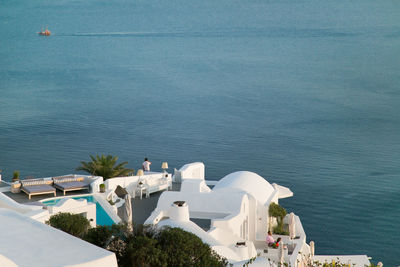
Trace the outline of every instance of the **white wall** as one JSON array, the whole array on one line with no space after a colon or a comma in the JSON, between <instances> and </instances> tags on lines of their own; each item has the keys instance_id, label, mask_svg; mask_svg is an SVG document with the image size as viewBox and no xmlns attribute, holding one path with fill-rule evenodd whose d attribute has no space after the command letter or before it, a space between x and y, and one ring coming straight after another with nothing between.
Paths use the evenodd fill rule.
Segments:
<instances>
[{"instance_id":1,"label":"white wall","mask_svg":"<svg viewBox=\"0 0 400 267\"><path fill-rule=\"evenodd\" d=\"M233 235L231 231L225 229L220 227L216 228L214 227L208 231L208 234L213 237L224 245L227 246L235 243L239 241L241 237Z\"/></svg>"},{"instance_id":2,"label":"white wall","mask_svg":"<svg viewBox=\"0 0 400 267\"><path fill-rule=\"evenodd\" d=\"M220 219L213 219L211 223L211 228L215 227L216 228L229 229L233 234L242 239L244 239L244 238L241 231L243 231L243 230L244 225L247 229L244 230L248 233L249 233L249 228L248 230L249 225L248 221L246 226L244 223L247 219L248 220L249 214L250 209L249 208L249 200L247 196L248 195L243 195L242 201L240 205L240 209L238 213L236 214L232 214L224 218Z\"/></svg>"},{"instance_id":3,"label":"white wall","mask_svg":"<svg viewBox=\"0 0 400 267\"><path fill-rule=\"evenodd\" d=\"M181 185L181 191L186 192L199 192L197 193L211 192L211 190L207 185L203 179L184 179Z\"/></svg>"},{"instance_id":4,"label":"white wall","mask_svg":"<svg viewBox=\"0 0 400 267\"><path fill-rule=\"evenodd\" d=\"M278 204L278 193L279 193L277 189L274 189L274 191L270 196L267 201L264 205L256 201L256 207L255 211L256 211L255 231L254 236L255 234L255 240L260 241L266 240L267 233L270 226L271 221L269 217L269 205L273 202Z\"/></svg>"},{"instance_id":5,"label":"white wall","mask_svg":"<svg viewBox=\"0 0 400 267\"><path fill-rule=\"evenodd\" d=\"M90 184L90 192L92 193L96 193L100 191L99 185L103 183L103 177L97 176L83 176L85 180L85 182L89 182Z\"/></svg>"},{"instance_id":6,"label":"white wall","mask_svg":"<svg viewBox=\"0 0 400 267\"><path fill-rule=\"evenodd\" d=\"M146 174L142 176L132 176L120 177L110 178L105 181L104 182L107 191L115 190L118 185L126 189L131 196L134 196L133 189L134 191L139 180L146 180L159 179L164 178L162 177L166 175L163 173L153 173L149 174Z\"/></svg>"},{"instance_id":7,"label":"white wall","mask_svg":"<svg viewBox=\"0 0 400 267\"><path fill-rule=\"evenodd\" d=\"M197 162L193 163L187 164L180 168L179 172L181 173L181 178L182 180L187 179L205 179L205 168L204 163L200 162Z\"/></svg>"}]
</instances>

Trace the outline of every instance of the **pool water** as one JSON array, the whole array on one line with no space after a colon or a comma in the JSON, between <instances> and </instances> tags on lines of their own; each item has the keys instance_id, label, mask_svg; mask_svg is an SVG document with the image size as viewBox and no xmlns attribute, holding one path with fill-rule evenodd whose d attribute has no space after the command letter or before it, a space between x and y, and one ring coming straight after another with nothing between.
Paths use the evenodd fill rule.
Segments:
<instances>
[{"instance_id":1,"label":"pool water","mask_svg":"<svg viewBox=\"0 0 400 267\"><path fill-rule=\"evenodd\" d=\"M96 205L96 221L97 225L110 225L114 224L114 222L111 218L93 196L82 196L78 197L71 197L74 199L85 199L89 202L95 203ZM57 204L62 198L57 198L59 199L54 199L41 202L47 206L53 206Z\"/></svg>"}]
</instances>

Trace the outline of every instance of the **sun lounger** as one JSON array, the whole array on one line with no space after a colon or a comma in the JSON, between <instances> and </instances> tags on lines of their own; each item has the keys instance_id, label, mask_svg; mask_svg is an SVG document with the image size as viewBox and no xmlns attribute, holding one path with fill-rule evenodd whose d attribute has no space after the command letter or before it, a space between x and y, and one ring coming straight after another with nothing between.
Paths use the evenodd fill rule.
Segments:
<instances>
[{"instance_id":1,"label":"sun lounger","mask_svg":"<svg viewBox=\"0 0 400 267\"><path fill-rule=\"evenodd\" d=\"M54 182L52 180L48 181L41 179L30 179L26 180L22 180L21 183L22 185L21 190L27 194L30 200L32 195L50 194L54 194L55 197L56 195L56 189L50 185Z\"/></svg>"},{"instance_id":2,"label":"sun lounger","mask_svg":"<svg viewBox=\"0 0 400 267\"><path fill-rule=\"evenodd\" d=\"M63 191L64 196L65 195L67 191L73 191L86 189L86 190L90 191L90 184L85 182L83 177L54 177L53 179L54 183L54 187L62 191Z\"/></svg>"}]
</instances>

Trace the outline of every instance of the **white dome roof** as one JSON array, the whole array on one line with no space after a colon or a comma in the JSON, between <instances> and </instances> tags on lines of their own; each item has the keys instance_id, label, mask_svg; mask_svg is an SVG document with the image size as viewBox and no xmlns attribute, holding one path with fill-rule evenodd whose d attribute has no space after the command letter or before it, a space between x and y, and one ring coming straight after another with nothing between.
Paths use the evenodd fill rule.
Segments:
<instances>
[{"instance_id":1,"label":"white dome roof","mask_svg":"<svg viewBox=\"0 0 400 267\"><path fill-rule=\"evenodd\" d=\"M256 199L263 204L267 202L271 195L275 190L272 185L263 178L257 174L252 172L244 171L240 171L229 174L223 178L214 186L213 191L232 189L242 190L251 195Z\"/></svg>"}]
</instances>

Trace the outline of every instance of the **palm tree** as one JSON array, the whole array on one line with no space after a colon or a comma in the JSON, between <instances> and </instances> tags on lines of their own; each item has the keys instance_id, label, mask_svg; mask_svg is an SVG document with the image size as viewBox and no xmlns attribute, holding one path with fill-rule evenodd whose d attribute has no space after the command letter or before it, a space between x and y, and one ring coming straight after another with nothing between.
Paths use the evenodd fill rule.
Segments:
<instances>
[{"instance_id":1,"label":"palm tree","mask_svg":"<svg viewBox=\"0 0 400 267\"><path fill-rule=\"evenodd\" d=\"M87 162L81 161L81 165L75 169L79 171L84 171L93 175L102 176L105 180L109 178L121 176L126 176L135 170L127 168L123 167L129 162L122 162L115 166L116 162L117 162L118 158L111 155L106 156L102 154L101 156L98 155L94 156L90 155L91 161Z\"/></svg>"}]
</instances>

